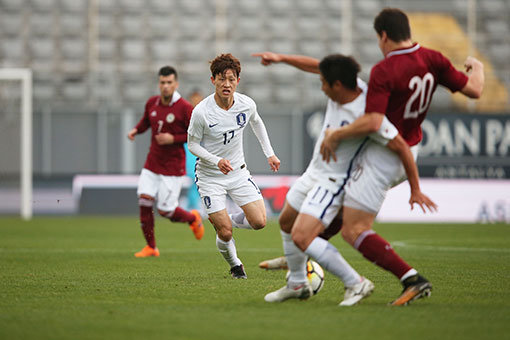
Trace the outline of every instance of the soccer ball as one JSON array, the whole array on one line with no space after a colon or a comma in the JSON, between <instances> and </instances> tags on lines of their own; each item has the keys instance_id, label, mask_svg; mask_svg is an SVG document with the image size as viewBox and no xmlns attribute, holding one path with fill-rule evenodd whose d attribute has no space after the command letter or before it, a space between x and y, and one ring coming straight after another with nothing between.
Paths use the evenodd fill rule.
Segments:
<instances>
[{"instance_id":1,"label":"soccer ball","mask_svg":"<svg viewBox=\"0 0 510 340\"><path fill-rule=\"evenodd\" d=\"M307 272L307 277L313 291L313 295L316 295L322 288L324 284L324 272L321 266L316 262L312 260L308 260L306 264ZM290 275L290 271L288 271L286 277L287 281Z\"/></svg>"}]
</instances>

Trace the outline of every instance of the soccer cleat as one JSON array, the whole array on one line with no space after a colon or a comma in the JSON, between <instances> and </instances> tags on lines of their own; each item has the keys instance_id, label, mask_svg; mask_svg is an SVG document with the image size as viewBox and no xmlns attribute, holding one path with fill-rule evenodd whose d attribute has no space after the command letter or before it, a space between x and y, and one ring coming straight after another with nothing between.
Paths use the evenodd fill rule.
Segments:
<instances>
[{"instance_id":1,"label":"soccer cleat","mask_svg":"<svg viewBox=\"0 0 510 340\"><path fill-rule=\"evenodd\" d=\"M398 306L407 305L411 302L420 298L425 297L429 297L431 294L432 286L429 281L420 275L417 274L410 277L403 281L404 288L402 294L395 300L390 304L393 306Z\"/></svg>"},{"instance_id":2,"label":"soccer cleat","mask_svg":"<svg viewBox=\"0 0 510 340\"><path fill-rule=\"evenodd\" d=\"M278 269L288 269L288 267L286 259L283 255L282 257L280 257L264 261L260 263L259 262L259 267L263 269L273 270Z\"/></svg>"},{"instance_id":3,"label":"soccer cleat","mask_svg":"<svg viewBox=\"0 0 510 340\"><path fill-rule=\"evenodd\" d=\"M160 255L160 253L157 247L155 248L153 248L148 245L146 245L142 250L134 254L137 258L149 257L153 256L154 257L159 257Z\"/></svg>"},{"instance_id":4,"label":"soccer cleat","mask_svg":"<svg viewBox=\"0 0 510 340\"><path fill-rule=\"evenodd\" d=\"M190 225L190 227L194 234L197 240L201 240L204 234L204 228L200 214L197 210L191 210L191 213L195 216L195 220Z\"/></svg>"},{"instance_id":5,"label":"soccer cleat","mask_svg":"<svg viewBox=\"0 0 510 340\"><path fill-rule=\"evenodd\" d=\"M338 306L352 306L356 304L361 300L366 297L370 296L374 289L374 285L371 281L366 278L362 277L362 281L359 283L351 287L345 287L344 300Z\"/></svg>"},{"instance_id":6,"label":"soccer cleat","mask_svg":"<svg viewBox=\"0 0 510 340\"><path fill-rule=\"evenodd\" d=\"M233 278L238 279L247 279L247 276L244 270L244 266L241 264L236 266L235 266L230 269L230 272Z\"/></svg>"},{"instance_id":7,"label":"soccer cleat","mask_svg":"<svg viewBox=\"0 0 510 340\"><path fill-rule=\"evenodd\" d=\"M267 302L282 302L288 299L294 298L303 300L308 298L313 295L313 292L309 282L306 282L294 288L287 287L287 285L273 292L267 294L263 299Z\"/></svg>"}]
</instances>

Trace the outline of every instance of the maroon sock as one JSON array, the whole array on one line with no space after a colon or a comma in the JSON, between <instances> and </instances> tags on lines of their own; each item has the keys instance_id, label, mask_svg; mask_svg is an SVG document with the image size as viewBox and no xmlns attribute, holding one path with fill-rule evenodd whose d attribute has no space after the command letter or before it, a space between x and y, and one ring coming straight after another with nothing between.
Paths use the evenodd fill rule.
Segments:
<instances>
[{"instance_id":1,"label":"maroon sock","mask_svg":"<svg viewBox=\"0 0 510 340\"><path fill-rule=\"evenodd\" d=\"M185 222L190 224L195 221L195 215L179 207L177 207L174 211L172 215L170 216L169 217L172 222Z\"/></svg>"},{"instance_id":2,"label":"maroon sock","mask_svg":"<svg viewBox=\"0 0 510 340\"><path fill-rule=\"evenodd\" d=\"M361 234L355 242L355 248L366 258L377 265L391 272L400 279L402 276L412 268L394 251L389 243L373 231L369 231Z\"/></svg>"},{"instance_id":3,"label":"maroon sock","mask_svg":"<svg viewBox=\"0 0 510 340\"><path fill-rule=\"evenodd\" d=\"M150 247L155 248L156 246L154 232L154 218L153 214L152 207L140 206L140 215L141 227L145 238L147 243Z\"/></svg>"}]
</instances>

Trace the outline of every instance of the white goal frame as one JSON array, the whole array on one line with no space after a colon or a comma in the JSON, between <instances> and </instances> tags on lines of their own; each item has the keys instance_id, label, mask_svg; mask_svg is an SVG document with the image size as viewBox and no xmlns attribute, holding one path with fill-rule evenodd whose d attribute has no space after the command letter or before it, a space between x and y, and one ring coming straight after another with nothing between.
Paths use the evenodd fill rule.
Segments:
<instances>
[{"instance_id":1,"label":"white goal frame","mask_svg":"<svg viewBox=\"0 0 510 340\"><path fill-rule=\"evenodd\" d=\"M0 80L16 80L21 81L21 126L20 137L21 155L20 160L21 166L20 181L21 189L20 212L22 219L29 220L32 218L33 212L32 202L33 190L32 176L33 172L32 155L33 155L32 144L32 130L33 100L32 91L33 87L32 78L32 70L24 68L0 68Z\"/></svg>"}]
</instances>

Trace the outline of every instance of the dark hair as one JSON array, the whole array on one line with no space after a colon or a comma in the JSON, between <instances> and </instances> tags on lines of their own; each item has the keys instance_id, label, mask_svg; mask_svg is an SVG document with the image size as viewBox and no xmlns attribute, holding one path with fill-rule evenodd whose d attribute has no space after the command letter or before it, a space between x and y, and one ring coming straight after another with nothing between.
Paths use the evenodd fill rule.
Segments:
<instances>
[{"instance_id":1,"label":"dark hair","mask_svg":"<svg viewBox=\"0 0 510 340\"><path fill-rule=\"evenodd\" d=\"M331 87L336 81L340 81L342 85L349 89L354 90L357 88L357 76L361 69L360 66L353 57L341 55L342 54L334 54L324 57L319 64L319 69L323 77Z\"/></svg>"},{"instance_id":2,"label":"dark hair","mask_svg":"<svg viewBox=\"0 0 510 340\"><path fill-rule=\"evenodd\" d=\"M173 74L175 76L175 80L179 79L178 78L177 71L171 66L165 66L161 68L158 73L158 76L168 76Z\"/></svg>"},{"instance_id":3,"label":"dark hair","mask_svg":"<svg viewBox=\"0 0 510 340\"><path fill-rule=\"evenodd\" d=\"M241 68L240 61L231 54L229 53L227 54L222 54L218 56L209 63L211 64L210 68L213 78L215 78L217 74L224 74L230 68L238 78L240 76Z\"/></svg>"},{"instance_id":4,"label":"dark hair","mask_svg":"<svg viewBox=\"0 0 510 340\"><path fill-rule=\"evenodd\" d=\"M378 14L374 21L374 28L380 37L383 31L385 31L388 38L395 42L399 42L407 40L411 38L411 31L408 18L406 14L399 9L393 8L385 8Z\"/></svg>"}]
</instances>

